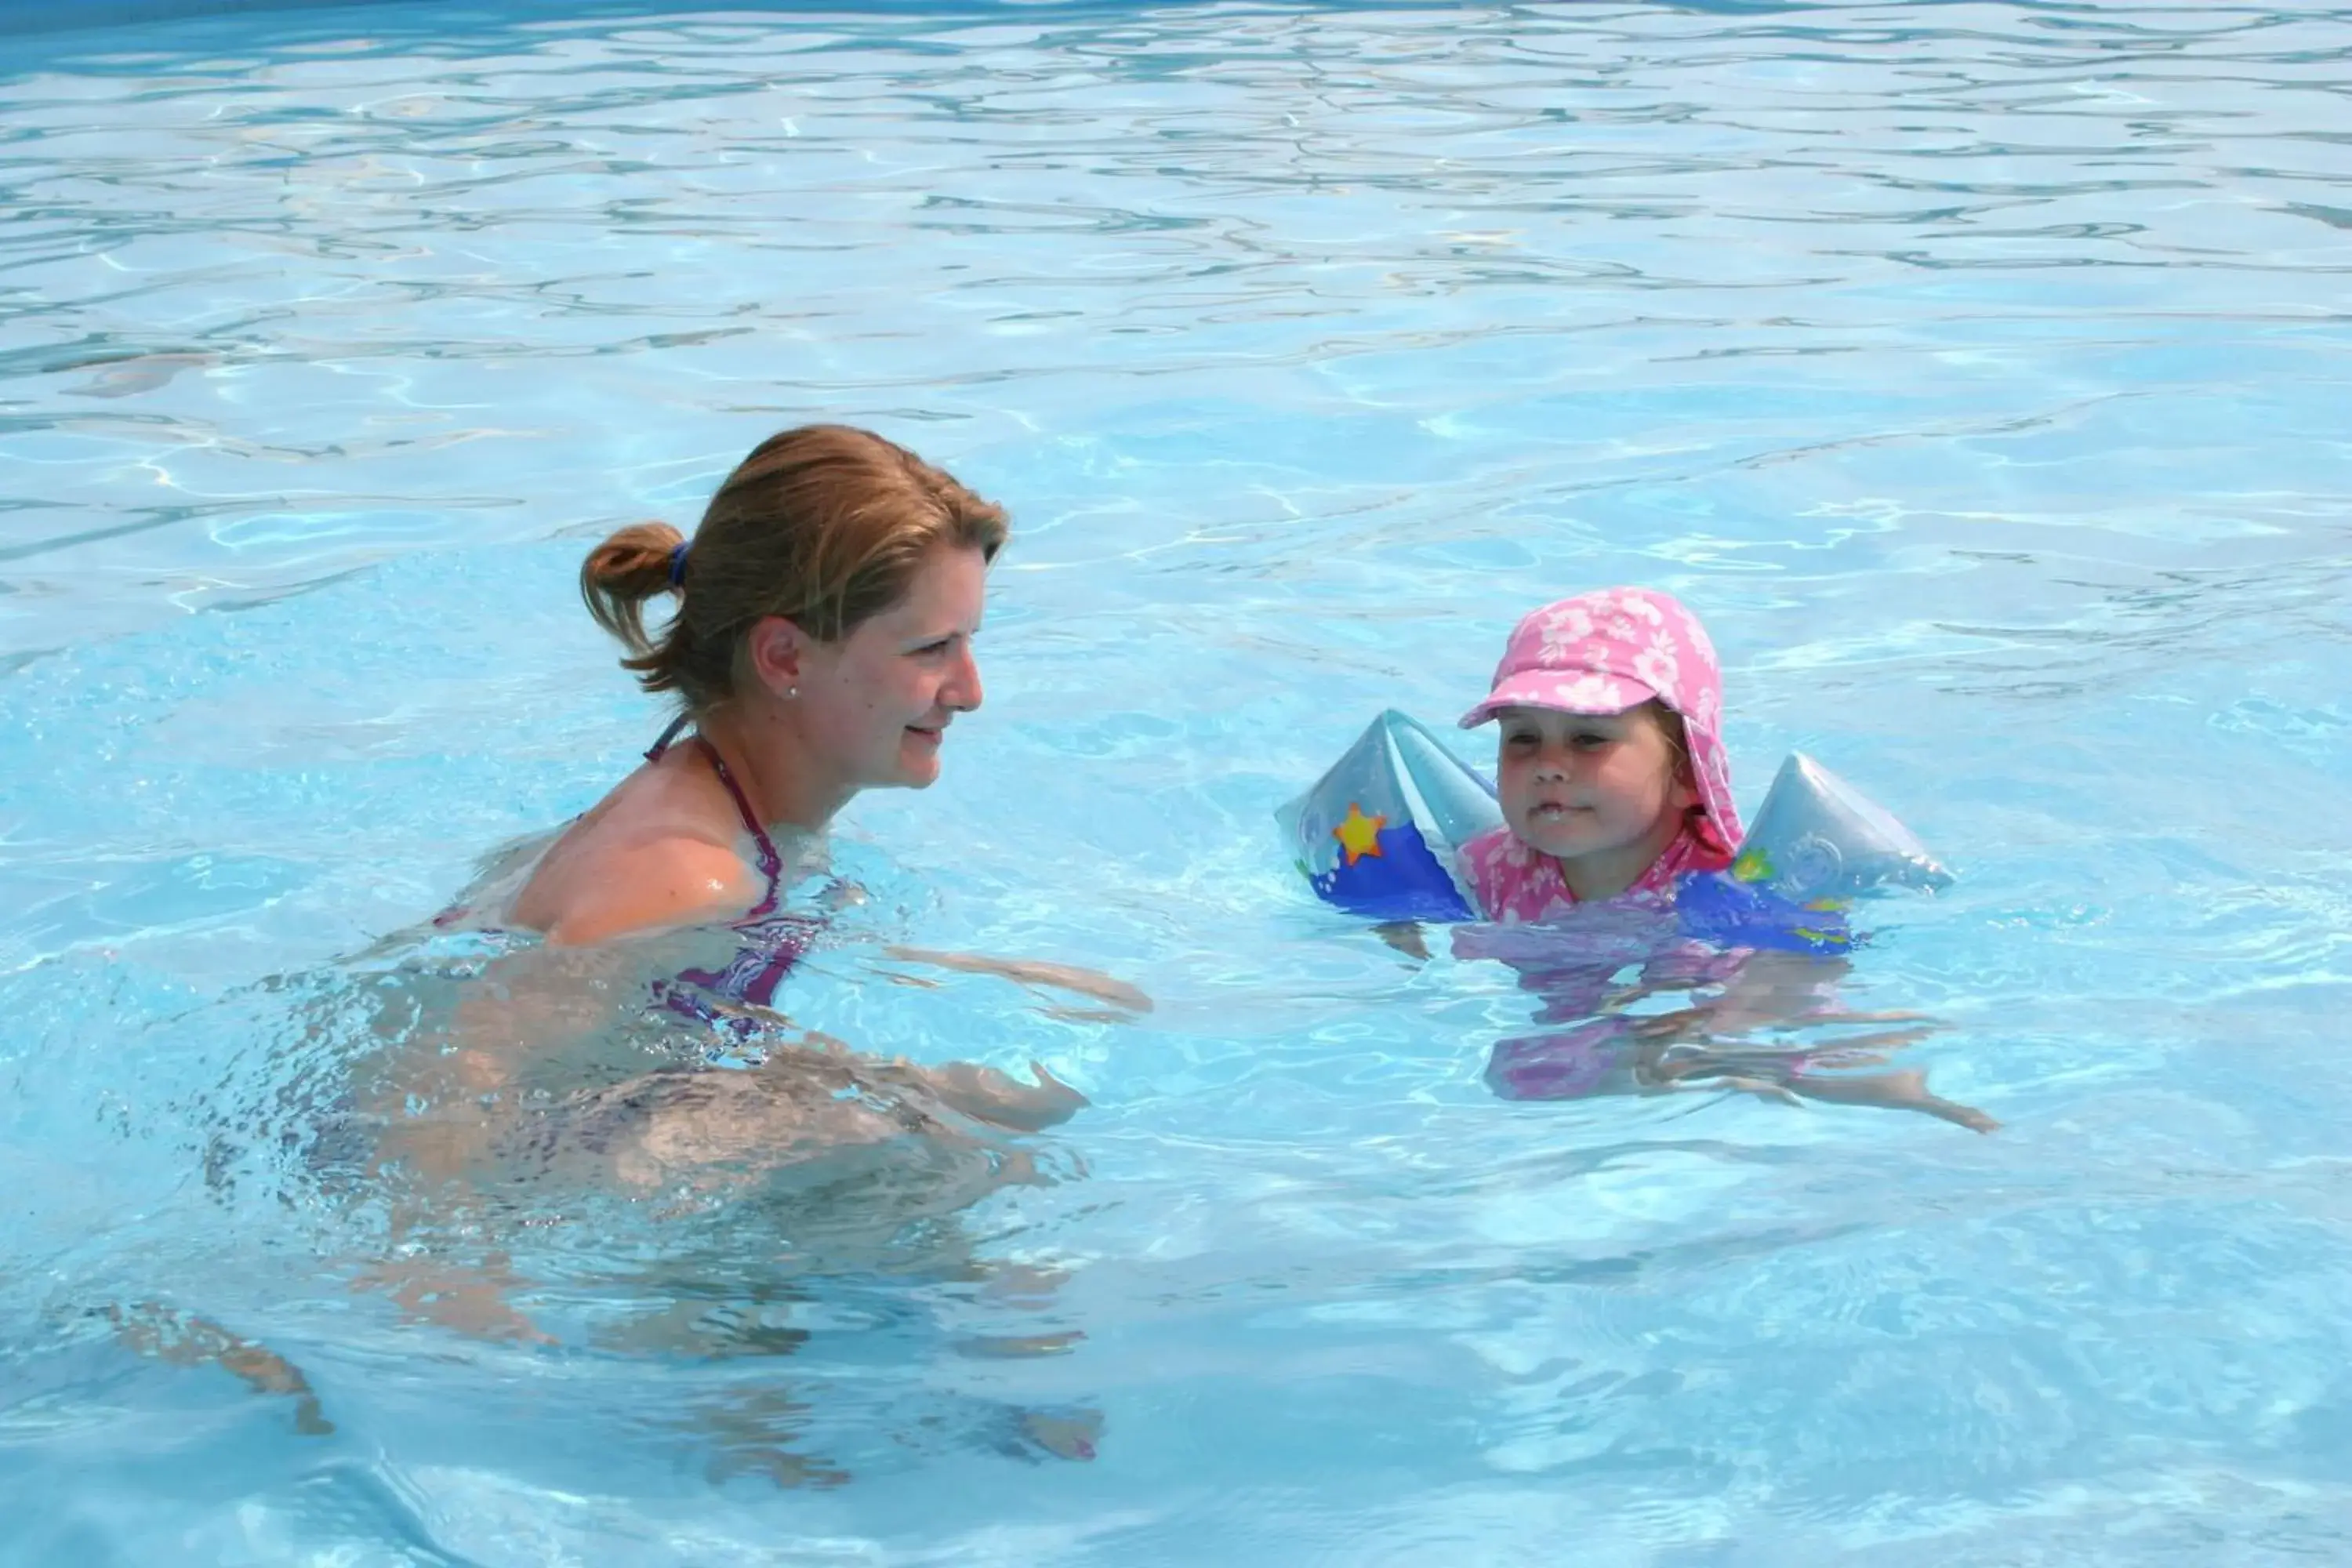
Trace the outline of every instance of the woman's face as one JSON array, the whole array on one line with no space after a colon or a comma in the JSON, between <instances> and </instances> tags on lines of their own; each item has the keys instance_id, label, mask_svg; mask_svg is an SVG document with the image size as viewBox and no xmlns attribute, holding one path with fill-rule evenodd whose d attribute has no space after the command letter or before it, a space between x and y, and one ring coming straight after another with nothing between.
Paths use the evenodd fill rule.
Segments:
<instances>
[{"instance_id":1,"label":"woman's face","mask_svg":"<svg viewBox=\"0 0 2352 1568\"><path fill-rule=\"evenodd\" d=\"M809 642L803 652L796 699L802 733L815 753L828 761L847 787L926 787L937 778L945 731L956 714L980 707L983 693L971 647L982 616L986 561L977 550L941 543L922 560L906 594L897 604L860 624L837 643Z\"/></svg>"}]
</instances>

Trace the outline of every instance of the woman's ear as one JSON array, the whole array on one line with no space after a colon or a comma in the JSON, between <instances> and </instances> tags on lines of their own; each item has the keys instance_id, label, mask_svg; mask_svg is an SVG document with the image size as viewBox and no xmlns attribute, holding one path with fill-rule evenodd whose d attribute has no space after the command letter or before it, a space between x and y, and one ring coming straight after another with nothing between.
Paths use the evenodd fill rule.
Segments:
<instances>
[{"instance_id":1,"label":"woman's ear","mask_svg":"<svg viewBox=\"0 0 2352 1568\"><path fill-rule=\"evenodd\" d=\"M774 696L783 700L797 696L804 671L803 665L813 640L795 622L786 617L770 615L756 622L745 637L745 653L753 677Z\"/></svg>"}]
</instances>

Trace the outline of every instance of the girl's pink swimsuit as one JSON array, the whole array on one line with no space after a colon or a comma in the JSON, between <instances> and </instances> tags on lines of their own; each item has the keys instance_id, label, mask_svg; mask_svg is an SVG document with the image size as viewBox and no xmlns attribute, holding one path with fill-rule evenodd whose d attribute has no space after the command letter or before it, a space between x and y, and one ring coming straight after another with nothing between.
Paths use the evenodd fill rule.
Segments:
<instances>
[{"instance_id":1,"label":"girl's pink swimsuit","mask_svg":"<svg viewBox=\"0 0 2352 1568\"><path fill-rule=\"evenodd\" d=\"M1465 842L1457 855L1457 868L1473 891L1477 909L1483 919L1502 923L1533 923L1552 918L1580 904L1568 884L1559 859L1521 843L1507 827L1498 827ZM1731 865L1732 854L1687 830L1676 837L1633 886L1612 901L1659 909L1672 908L1678 879L1686 872L1720 871Z\"/></svg>"},{"instance_id":2,"label":"girl's pink swimsuit","mask_svg":"<svg viewBox=\"0 0 2352 1568\"><path fill-rule=\"evenodd\" d=\"M1683 937L1675 919L1675 879L1685 872L1720 869L1729 859L1689 834L1680 837L1623 895L1582 904L1569 889L1558 861L1498 829L1465 845L1460 867L1490 925L1456 928L1455 957L1496 959L1517 971L1521 987L1541 1000L1534 1023L1556 1027L1496 1044L1485 1074L1495 1093L1512 1100L1576 1099L1602 1091L1631 1071L1633 1018L1604 1012L1624 970L1639 964L1639 984L1655 990L1687 990L1732 979L1748 954Z\"/></svg>"}]
</instances>

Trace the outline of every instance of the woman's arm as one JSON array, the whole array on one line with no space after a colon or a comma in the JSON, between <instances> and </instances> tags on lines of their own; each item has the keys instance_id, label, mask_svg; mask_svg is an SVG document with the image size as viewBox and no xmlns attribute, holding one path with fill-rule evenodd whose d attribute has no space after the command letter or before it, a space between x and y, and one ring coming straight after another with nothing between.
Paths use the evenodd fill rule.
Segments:
<instances>
[{"instance_id":1,"label":"woman's arm","mask_svg":"<svg viewBox=\"0 0 2352 1568\"><path fill-rule=\"evenodd\" d=\"M1136 1014L1152 1012L1154 1002L1136 986L1095 970L1045 961L1012 959L893 945L884 948L886 957L966 973L998 975L1027 987L1046 986L1087 995Z\"/></svg>"},{"instance_id":2,"label":"woman's arm","mask_svg":"<svg viewBox=\"0 0 2352 1568\"><path fill-rule=\"evenodd\" d=\"M910 1079L938 1100L964 1115L1016 1132L1034 1133L1059 1124L1090 1103L1082 1093L1055 1079L1041 1063L1033 1060L1029 1066L1037 1084L1025 1084L992 1068L958 1061L929 1068L900 1061L882 1069L887 1076L904 1081Z\"/></svg>"}]
</instances>

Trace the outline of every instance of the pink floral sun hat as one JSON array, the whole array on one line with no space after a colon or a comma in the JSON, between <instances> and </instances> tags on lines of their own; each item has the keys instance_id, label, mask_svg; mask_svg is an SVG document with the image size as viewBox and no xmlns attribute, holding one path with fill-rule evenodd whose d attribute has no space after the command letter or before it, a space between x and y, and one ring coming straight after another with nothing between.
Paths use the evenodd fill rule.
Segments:
<instances>
[{"instance_id":1,"label":"pink floral sun hat","mask_svg":"<svg viewBox=\"0 0 2352 1568\"><path fill-rule=\"evenodd\" d=\"M1743 835L1731 793L1727 757L1720 740L1722 681L1716 652L1696 616L1670 595L1622 586L1565 598L1529 613L1515 626L1487 696L1459 721L1464 729L1484 724L1509 707L1533 707L1582 714L1614 714L1654 699L1682 717L1704 818L1693 826L1700 839L1727 858L1737 850Z\"/></svg>"}]
</instances>

